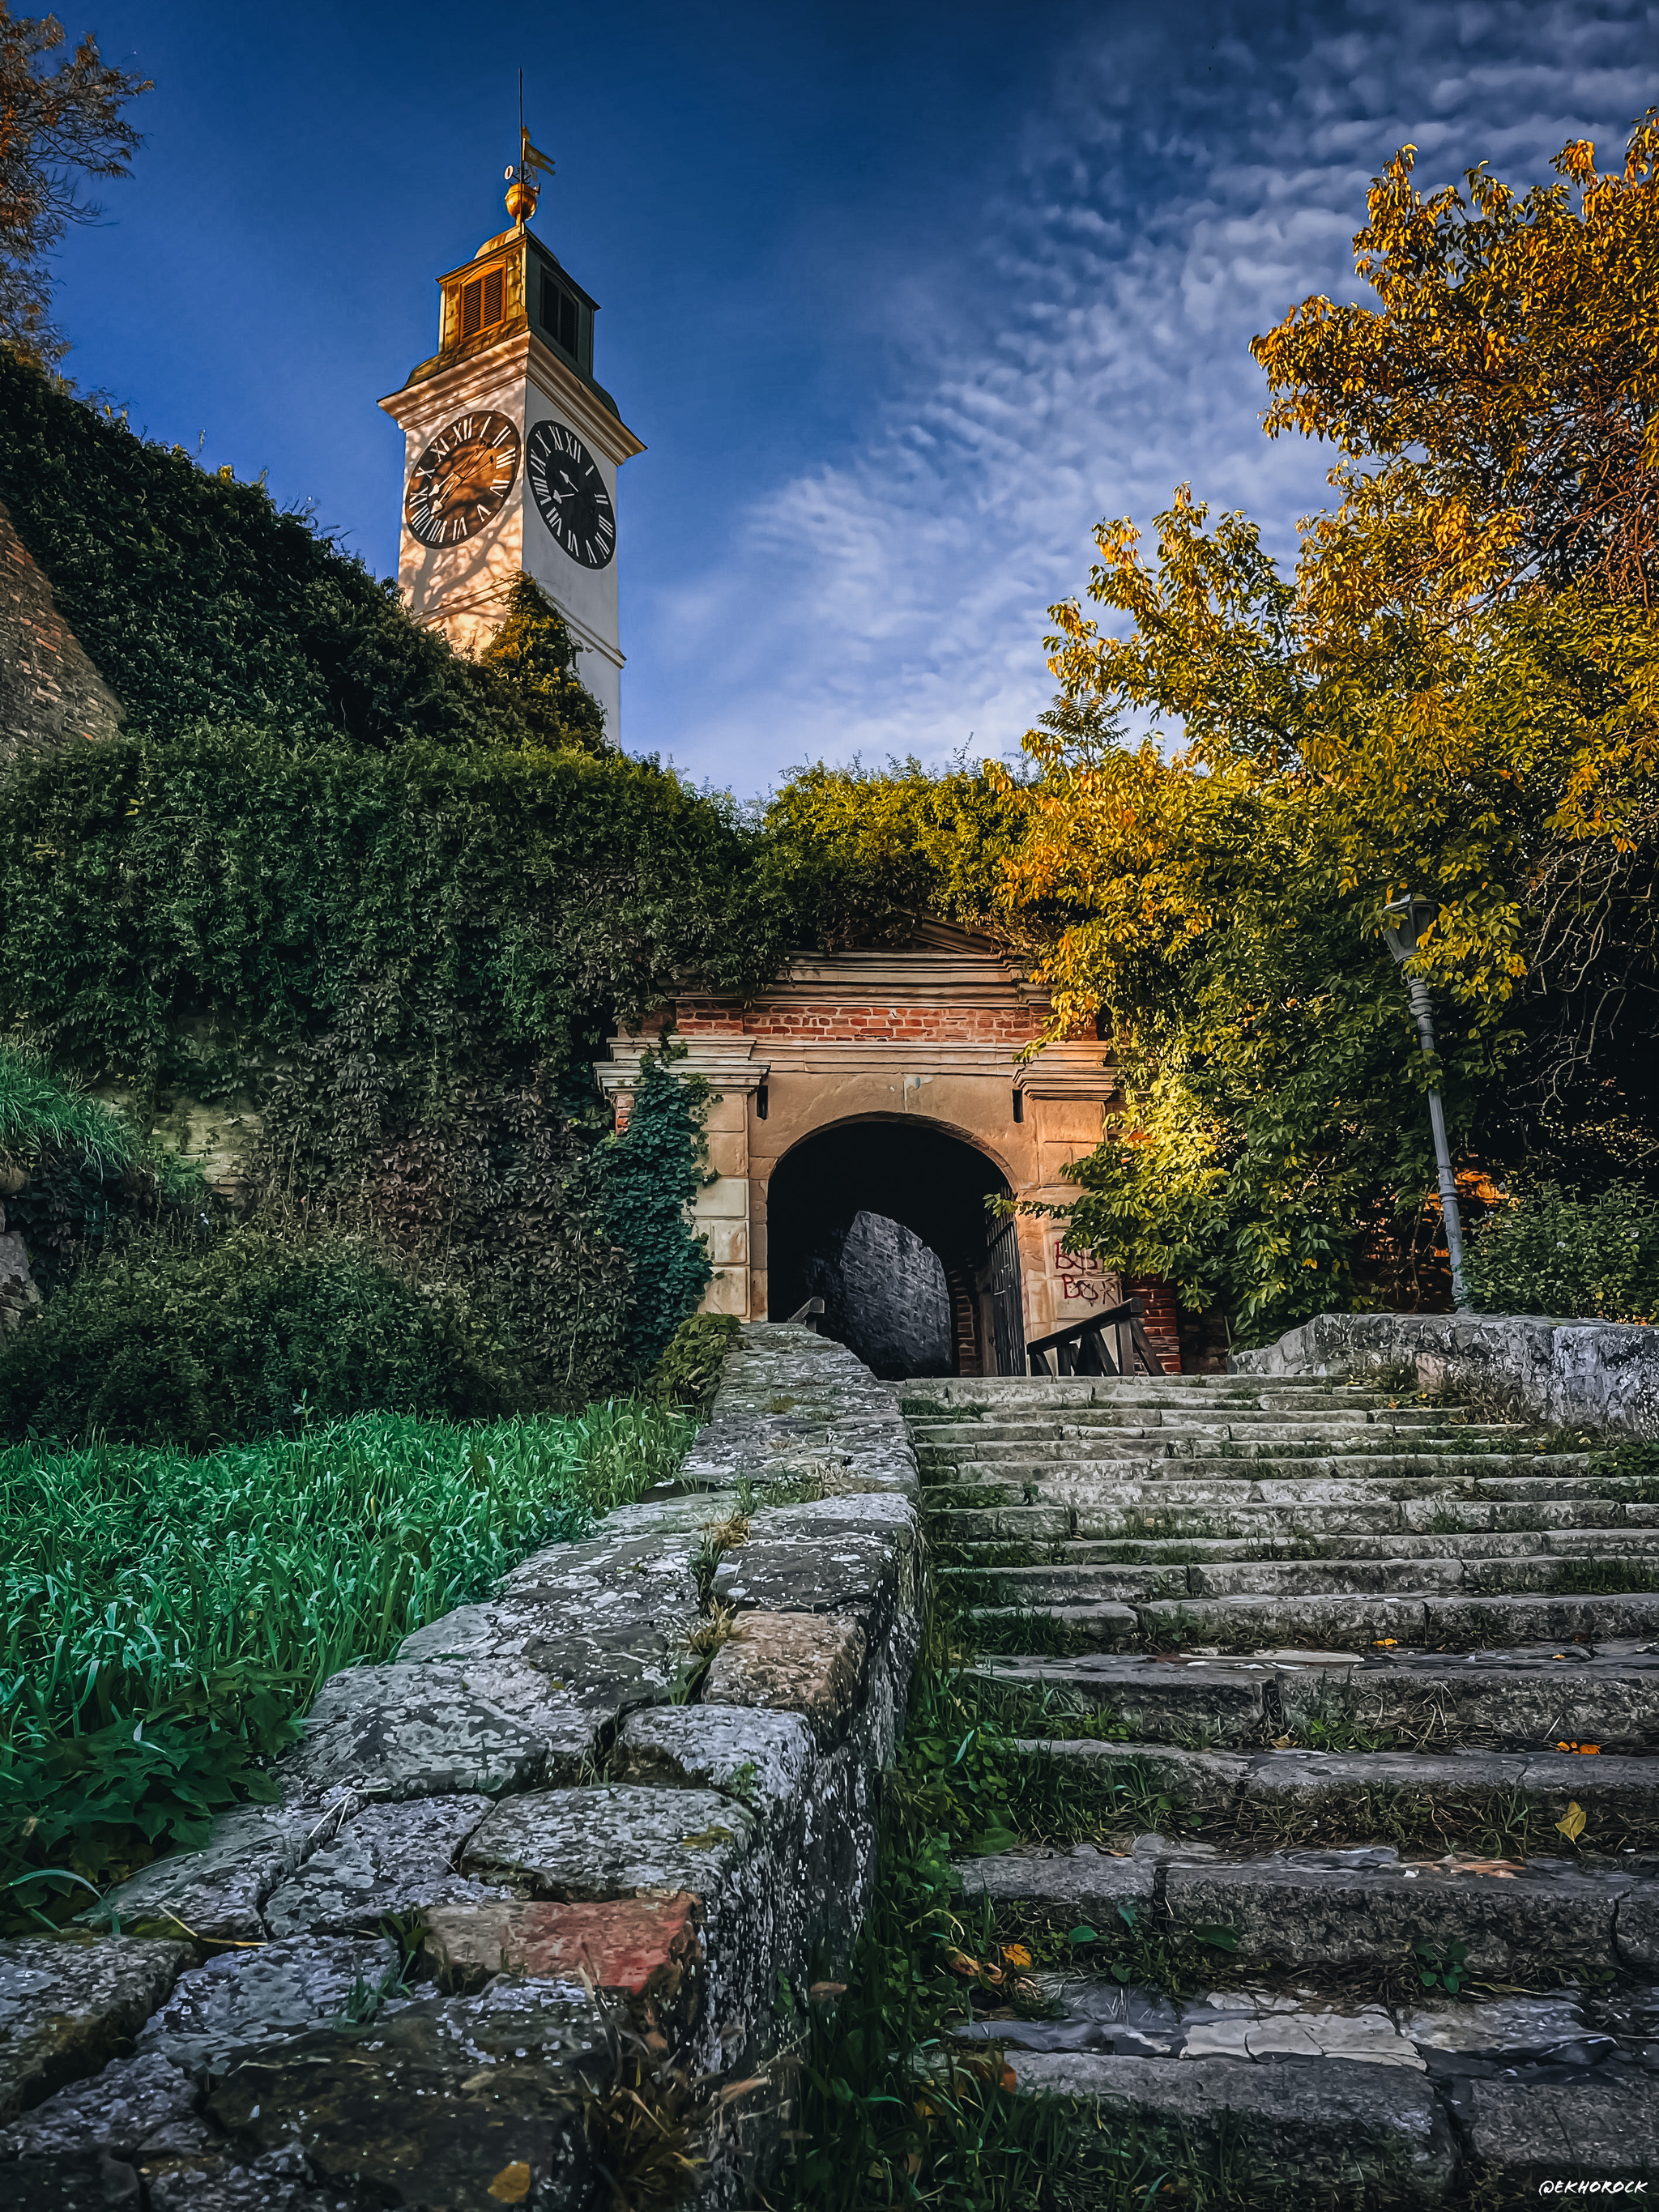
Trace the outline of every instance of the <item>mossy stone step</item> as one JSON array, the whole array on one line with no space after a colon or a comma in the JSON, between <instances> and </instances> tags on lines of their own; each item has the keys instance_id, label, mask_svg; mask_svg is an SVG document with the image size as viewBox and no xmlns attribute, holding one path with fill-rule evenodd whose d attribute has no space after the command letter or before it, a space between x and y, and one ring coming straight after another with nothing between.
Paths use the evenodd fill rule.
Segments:
<instances>
[{"instance_id":1,"label":"mossy stone step","mask_svg":"<svg viewBox=\"0 0 1659 2212\"><path fill-rule=\"evenodd\" d=\"M1458 1853L1425 1861L1404 1858L1391 1846L1275 1852L1239 1858L1164 1839L1155 1856L1140 1838L1133 1852L1115 1856L1087 1846L1045 1856L1023 1852L962 1863L957 1869L965 1895L1112 1929L1119 1905L1133 1904L1138 1932L1182 1937L1201 1929L1224 1928L1237 1938L1237 1963L1291 1975L1313 1969L1358 1969L1361 1988L1391 1978L1409 1962L1414 1944L1466 1945L1469 1975L1545 1987L1580 1975L1650 1970L1659 1960L1659 1861L1641 1855L1582 1865L1565 1858L1478 1862Z\"/></svg>"},{"instance_id":2,"label":"mossy stone step","mask_svg":"<svg viewBox=\"0 0 1659 2212\"><path fill-rule=\"evenodd\" d=\"M1237 1662L1196 1656L1175 1661L1126 1656L1079 1662L987 1654L969 1678L1000 1698L1010 1715L1001 1724L1018 1729L1022 1710L1063 1735L1069 1711L1108 1713L1142 1740L1177 1742L1200 1735L1216 1743L1261 1746L1282 1734L1305 1744L1335 1732L1438 1748L1466 1747L1538 1753L1567 1741L1599 1746L1599 1753L1648 1754L1659 1750L1659 1654L1640 1655L1628 1646L1587 1656L1571 1644L1558 1655L1544 1645L1511 1655L1475 1655L1465 1662L1438 1655L1413 1655L1407 1662L1287 1652Z\"/></svg>"},{"instance_id":3,"label":"mossy stone step","mask_svg":"<svg viewBox=\"0 0 1659 2212\"><path fill-rule=\"evenodd\" d=\"M1157 1743L1020 1739L1018 1753L1066 1768L1080 1784L1110 1787L1115 1780L1176 1794L1200 1813L1325 1820L1352 1807L1362 1813L1377 1793L1424 1801L1438 1808L1496 1797L1524 1805L1553 1826L1576 1802L1587 1815L1586 1833L1635 1837L1659 1846L1659 1761L1638 1757L1486 1750L1334 1753L1305 1750L1202 1751Z\"/></svg>"}]
</instances>

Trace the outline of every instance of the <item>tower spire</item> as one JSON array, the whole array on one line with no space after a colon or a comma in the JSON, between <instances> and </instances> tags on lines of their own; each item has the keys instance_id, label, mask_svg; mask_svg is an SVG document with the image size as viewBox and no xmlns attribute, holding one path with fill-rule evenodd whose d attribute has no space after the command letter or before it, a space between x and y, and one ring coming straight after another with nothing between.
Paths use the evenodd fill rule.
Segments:
<instances>
[{"instance_id":1,"label":"tower spire","mask_svg":"<svg viewBox=\"0 0 1659 2212\"><path fill-rule=\"evenodd\" d=\"M536 210L540 190L533 179L538 174L554 175L554 161L532 145L524 123L523 70L519 70L519 119L520 157L518 164L505 172L509 188L506 195L506 209L517 227L521 229Z\"/></svg>"}]
</instances>

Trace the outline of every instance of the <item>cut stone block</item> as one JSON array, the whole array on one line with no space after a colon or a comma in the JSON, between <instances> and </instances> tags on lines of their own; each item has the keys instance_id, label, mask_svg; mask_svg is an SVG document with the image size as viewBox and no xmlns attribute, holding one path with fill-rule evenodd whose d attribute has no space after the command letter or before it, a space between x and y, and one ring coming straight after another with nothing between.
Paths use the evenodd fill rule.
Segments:
<instances>
[{"instance_id":1,"label":"cut stone block","mask_svg":"<svg viewBox=\"0 0 1659 2212\"><path fill-rule=\"evenodd\" d=\"M1659 2079L1651 2075L1603 2065L1571 2081L1525 2082L1476 2079L1467 2085L1469 2150L1494 2177L1532 2179L1541 2174L1584 2180L1650 2176L1659 2171Z\"/></svg>"},{"instance_id":2,"label":"cut stone block","mask_svg":"<svg viewBox=\"0 0 1659 2212\"><path fill-rule=\"evenodd\" d=\"M740 1548L726 1553L716 1569L714 1589L718 1601L744 1612L796 1614L845 1613L856 1615L868 1633L879 1635L901 1599L901 1555L888 1536L860 1529L855 1524L826 1519L816 1528L809 1522L800 1536L755 1534Z\"/></svg>"},{"instance_id":3,"label":"cut stone block","mask_svg":"<svg viewBox=\"0 0 1659 2212\"><path fill-rule=\"evenodd\" d=\"M749 1612L740 1617L729 1638L718 1650L703 1684L703 1706L756 1707L801 1714L820 1745L830 1747L842 1741L862 1702L867 1674L869 1647L864 1631L854 1619L830 1614Z\"/></svg>"},{"instance_id":4,"label":"cut stone block","mask_svg":"<svg viewBox=\"0 0 1659 2212\"><path fill-rule=\"evenodd\" d=\"M1245 1735L1259 1729L1266 1717L1266 1690L1273 1671L1265 1667L1258 1673L1218 1666L1163 1664L1131 1659L1102 1661L1085 1666L1058 1660L1005 1658L987 1662L973 1670L971 1679L1002 1688L1024 1688L1038 1694L1047 1684L1062 1698L1094 1711L1111 1711L1139 1738L1158 1741L1201 1721L1215 1733Z\"/></svg>"},{"instance_id":5,"label":"cut stone block","mask_svg":"<svg viewBox=\"0 0 1659 2212\"><path fill-rule=\"evenodd\" d=\"M1614 1926L1614 1939L1619 1957L1628 1967L1659 1969L1659 1878L1650 1876L1635 1882L1619 1899Z\"/></svg>"},{"instance_id":6,"label":"cut stone block","mask_svg":"<svg viewBox=\"0 0 1659 2212\"><path fill-rule=\"evenodd\" d=\"M666 1791L611 1786L589 1789L560 1789L510 1798L497 1807L470 1838L463 1855L462 1869L532 1897L564 1901L603 1900L652 1891L687 1892L703 1897L729 1878L752 1850L754 1820L745 1808L710 1790Z\"/></svg>"},{"instance_id":7,"label":"cut stone block","mask_svg":"<svg viewBox=\"0 0 1659 2212\"><path fill-rule=\"evenodd\" d=\"M602 2083L609 2075L601 2025L590 2005L575 2003L547 1984L496 1983L480 1998L428 1999L362 2029L329 2028L240 2055L234 2070L207 2094L206 2116L234 2142L271 2155L295 2145L330 2200L492 2212L501 2203L586 2204L597 2182L580 2126L580 2068Z\"/></svg>"},{"instance_id":8,"label":"cut stone block","mask_svg":"<svg viewBox=\"0 0 1659 2212\"><path fill-rule=\"evenodd\" d=\"M1172 2149L1212 2154L1226 2145L1236 2172L1240 2148L1258 2181L1276 2186L1281 2203L1341 2201L1369 2184L1377 2202L1401 2207L1438 2205L1451 2181L1456 2163L1449 2123L1425 2079L1409 2070L1334 2060L1260 2063L1219 2057L1197 2063L1074 2053L1011 2053L1018 2092L1091 2101L1115 2130L1130 2125L1170 2130Z\"/></svg>"},{"instance_id":9,"label":"cut stone block","mask_svg":"<svg viewBox=\"0 0 1659 2212\"><path fill-rule=\"evenodd\" d=\"M456 1991L477 1989L498 1972L569 1984L574 1996L586 1984L632 2000L637 2025L665 2034L677 2046L695 2022L702 1993L702 1900L684 1892L676 1894L582 1904L518 1902L438 1908L426 1915L426 1949L441 1988Z\"/></svg>"},{"instance_id":10,"label":"cut stone block","mask_svg":"<svg viewBox=\"0 0 1659 2212\"><path fill-rule=\"evenodd\" d=\"M619 1783L675 1789L710 1788L737 1799L772 1824L799 1810L818 1764L811 1732L798 1714L704 1704L636 1713L626 1723L611 1757L610 1775Z\"/></svg>"},{"instance_id":11,"label":"cut stone block","mask_svg":"<svg viewBox=\"0 0 1659 2212\"><path fill-rule=\"evenodd\" d=\"M1018 1741L1014 1748L1030 1763L1049 1760L1065 1764L1095 1786L1120 1786L1131 1792L1145 1788L1172 1794L1197 1810L1219 1810L1233 1805L1251 1770L1252 1760L1237 1753L1194 1752L1157 1743L1078 1741L1060 1742L1036 1739Z\"/></svg>"},{"instance_id":12,"label":"cut stone block","mask_svg":"<svg viewBox=\"0 0 1659 2212\"><path fill-rule=\"evenodd\" d=\"M457 1609L405 1638L398 1655L401 1662L489 1662L534 1669L560 1694L600 1721L667 1698L679 1669L685 1637L699 1614L699 1599L690 1568L701 1540L654 1534L569 1548L586 1562L557 1564L557 1552L538 1555L516 1570L499 1598Z\"/></svg>"},{"instance_id":13,"label":"cut stone block","mask_svg":"<svg viewBox=\"0 0 1659 2212\"><path fill-rule=\"evenodd\" d=\"M215 1818L204 1849L162 1858L106 1894L100 1905L85 1917L107 1924L181 1929L193 1937L218 1942L261 1942L266 1934L261 1908L276 1886L295 1870L313 1843L331 1834L339 1819L340 1807L246 1805Z\"/></svg>"},{"instance_id":14,"label":"cut stone block","mask_svg":"<svg viewBox=\"0 0 1659 2212\"><path fill-rule=\"evenodd\" d=\"M546 1676L522 1662L481 1659L464 1663L434 1662L349 1669L325 1681L305 1723L304 1741L284 1763L293 1787L303 1796L348 1790L360 1798L392 1800L478 1792L489 1796L577 1778L595 1751L595 1721L591 1709L556 1690Z\"/></svg>"},{"instance_id":15,"label":"cut stone block","mask_svg":"<svg viewBox=\"0 0 1659 2212\"><path fill-rule=\"evenodd\" d=\"M70 1935L0 1940L0 2121L9 2120L71 2081L98 2069L137 2031L167 1996L193 1954L183 1942L125 1936L85 1937Z\"/></svg>"},{"instance_id":16,"label":"cut stone block","mask_svg":"<svg viewBox=\"0 0 1659 2212\"><path fill-rule=\"evenodd\" d=\"M276 1887L265 1904L264 1917L271 1935L279 1938L305 1934L375 1933L383 1918L440 1905L483 1901L501 1893L454 1873L453 1862L459 1850L491 1808L492 1799L475 1794L368 1805L308 1858L301 1870Z\"/></svg>"},{"instance_id":17,"label":"cut stone block","mask_svg":"<svg viewBox=\"0 0 1659 2212\"><path fill-rule=\"evenodd\" d=\"M1157 1862L1152 1856L1118 1856L1082 1844L1069 1853L1013 1853L960 1862L954 1867L967 1899L987 1898L995 1904L1032 1905L1095 1925L1102 1934L1118 1926L1118 1907L1150 1905L1155 1893Z\"/></svg>"},{"instance_id":18,"label":"cut stone block","mask_svg":"<svg viewBox=\"0 0 1659 2212\"><path fill-rule=\"evenodd\" d=\"M161 2056L182 2069L222 2068L238 2050L313 2028L342 2015L355 1994L384 1990L398 1977L399 1956L396 1946L383 1936L316 1938L307 1936L266 1943L260 1948L226 1952L181 1975L168 2001L147 2021L138 2038L140 2052ZM400 1994L385 1995L380 2014L410 2000Z\"/></svg>"},{"instance_id":19,"label":"cut stone block","mask_svg":"<svg viewBox=\"0 0 1659 2212\"><path fill-rule=\"evenodd\" d=\"M1103 1603L1042 1608L1043 1615L1056 1625L1073 1650L1113 1652L1131 1649L1141 1640L1140 1623L1135 1610L1124 1604ZM1012 1644L1032 1616L1030 1610L976 1607L969 1616L989 1648L995 1649L1003 1638Z\"/></svg>"},{"instance_id":20,"label":"cut stone block","mask_svg":"<svg viewBox=\"0 0 1659 2212\"><path fill-rule=\"evenodd\" d=\"M1166 1905L1175 1928L1222 1926L1235 1931L1240 1960L1302 1970L1326 1966L1374 1967L1406 1959L1414 1942L1468 1944L1472 1972L1504 1978L1588 1967L1604 1972L1613 1962L1613 1929L1622 1892L1615 1882L1563 1872L1510 1878L1457 1873L1439 1867L1408 1870L1387 1847L1377 1847L1375 1865L1355 1864L1362 1852L1298 1853L1243 1862L1171 1864L1166 1880Z\"/></svg>"}]
</instances>

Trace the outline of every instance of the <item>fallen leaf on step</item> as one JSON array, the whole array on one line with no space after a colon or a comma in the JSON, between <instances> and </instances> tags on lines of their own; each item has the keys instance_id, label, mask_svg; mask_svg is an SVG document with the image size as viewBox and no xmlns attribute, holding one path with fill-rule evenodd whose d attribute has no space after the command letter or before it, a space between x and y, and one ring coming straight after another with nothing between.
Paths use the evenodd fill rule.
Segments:
<instances>
[{"instance_id":1,"label":"fallen leaf on step","mask_svg":"<svg viewBox=\"0 0 1659 2212\"><path fill-rule=\"evenodd\" d=\"M1554 1747L1558 1752L1578 1753L1583 1755L1599 1755L1601 1747L1596 1744L1571 1742L1563 1741L1557 1742Z\"/></svg>"},{"instance_id":2,"label":"fallen leaf on step","mask_svg":"<svg viewBox=\"0 0 1659 2212\"><path fill-rule=\"evenodd\" d=\"M1554 1826L1571 1841L1577 1841L1587 1827L1587 1816L1583 1808L1574 1800L1570 1804L1565 1817Z\"/></svg>"}]
</instances>

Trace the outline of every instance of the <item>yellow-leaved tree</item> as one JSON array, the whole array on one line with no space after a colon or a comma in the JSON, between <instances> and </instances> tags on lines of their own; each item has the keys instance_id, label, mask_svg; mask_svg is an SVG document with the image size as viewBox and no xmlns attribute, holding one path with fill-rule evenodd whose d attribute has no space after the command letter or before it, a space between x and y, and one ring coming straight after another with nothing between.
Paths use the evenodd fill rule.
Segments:
<instances>
[{"instance_id":1,"label":"yellow-leaved tree","mask_svg":"<svg viewBox=\"0 0 1659 2212\"><path fill-rule=\"evenodd\" d=\"M1657 987L1652 866L1659 823L1659 119L1649 114L1617 173L1599 173L1586 143L1563 149L1557 183L1519 193L1474 170L1465 190L1418 195L1407 148L1374 183L1355 260L1376 304L1306 301L1253 346L1271 386L1267 432L1322 437L1338 447L1337 505L1304 523L1295 575L1280 573L1242 514L1212 519L1183 489L1157 523L1153 559L1128 520L1102 524L1087 599L1057 606L1048 648L1064 704L1024 741L1042 765L1006 884L1014 909L1069 912L1045 960L1062 1023L1106 1010L1124 1059L1131 1108L1077 1176L1072 1237L1129 1269L1169 1274L1192 1304L1222 1304L1253 1340L1341 1302L1435 1293L1423 1061L1376 922L1382 901L1408 888L1439 908L1418 963L1437 996L1448 1111L1470 1169L1518 1161L1593 1180L1659 1151L1648 1075Z\"/></svg>"}]
</instances>

